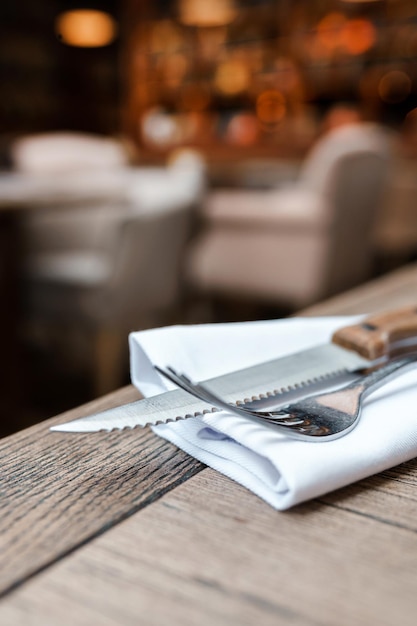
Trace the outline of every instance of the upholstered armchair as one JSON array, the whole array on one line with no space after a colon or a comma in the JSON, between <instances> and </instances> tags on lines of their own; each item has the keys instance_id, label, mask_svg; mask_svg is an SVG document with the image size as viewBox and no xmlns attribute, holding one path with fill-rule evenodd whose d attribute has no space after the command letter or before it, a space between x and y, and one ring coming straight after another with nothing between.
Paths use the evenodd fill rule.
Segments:
<instances>
[{"instance_id":1,"label":"upholstered armchair","mask_svg":"<svg viewBox=\"0 0 417 626\"><path fill-rule=\"evenodd\" d=\"M187 263L189 280L196 293L243 298L256 302L289 307L296 309L358 284L369 277L373 269L372 231L386 182L391 146L390 136L379 125L368 123L353 123L330 131L317 142L303 165L297 182L287 187L262 191L238 190L214 190L208 197L203 210L204 228L190 250Z\"/></svg>"},{"instance_id":2,"label":"upholstered armchair","mask_svg":"<svg viewBox=\"0 0 417 626\"><path fill-rule=\"evenodd\" d=\"M26 316L35 326L40 324L54 333L82 333L85 338L84 356L90 367L95 395L100 395L122 385L127 363L127 338L130 330L171 323L178 313L182 296L182 269L184 249L189 239L193 210L190 204L154 213L129 210L114 221L114 229L107 248L51 252L31 258L26 267L25 292Z\"/></svg>"}]
</instances>

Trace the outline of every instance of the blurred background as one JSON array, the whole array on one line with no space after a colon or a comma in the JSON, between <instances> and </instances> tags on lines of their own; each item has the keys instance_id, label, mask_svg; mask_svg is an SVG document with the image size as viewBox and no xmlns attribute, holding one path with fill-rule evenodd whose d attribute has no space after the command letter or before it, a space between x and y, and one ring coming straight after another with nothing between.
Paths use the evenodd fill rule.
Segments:
<instances>
[{"instance_id":1,"label":"blurred background","mask_svg":"<svg viewBox=\"0 0 417 626\"><path fill-rule=\"evenodd\" d=\"M283 317L417 259L417 2L411 0L107 0L18 2L0 4L0 340L2 344L0 434L7 434L129 383L127 336L130 331L170 324L252 320Z\"/></svg>"}]
</instances>

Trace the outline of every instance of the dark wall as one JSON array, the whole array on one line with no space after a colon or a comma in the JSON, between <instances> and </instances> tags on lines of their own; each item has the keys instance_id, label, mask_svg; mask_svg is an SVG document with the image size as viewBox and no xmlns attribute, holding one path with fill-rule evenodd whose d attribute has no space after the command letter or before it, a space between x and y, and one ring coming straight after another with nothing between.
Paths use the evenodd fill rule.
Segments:
<instances>
[{"instance_id":1,"label":"dark wall","mask_svg":"<svg viewBox=\"0 0 417 626\"><path fill-rule=\"evenodd\" d=\"M119 131L119 40L106 47L86 49L67 46L60 41L54 30L55 17L63 10L75 7L75 2L60 0L16 0L16 2L0 2L0 134L4 135L58 129L66 129L105 133L113 133ZM106 10L118 18L118 2L111 0L96 3L96 7Z\"/></svg>"}]
</instances>

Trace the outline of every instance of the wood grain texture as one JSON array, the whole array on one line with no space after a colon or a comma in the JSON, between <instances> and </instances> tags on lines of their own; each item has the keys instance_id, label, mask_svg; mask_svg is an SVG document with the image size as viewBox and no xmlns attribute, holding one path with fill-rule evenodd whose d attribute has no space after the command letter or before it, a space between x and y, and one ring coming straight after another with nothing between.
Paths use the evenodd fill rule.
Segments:
<instances>
[{"instance_id":1,"label":"wood grain texture","mask_svg":"<svg viewBox=\"0 0 417 626\"><path fill-rule=\"evenodd\" d=\"M416 305L417 299L417 264L413 263L354 289L310 307L302 311L302 316L320 316L360 314L382 312L390 309Z\"/></svg>"},{"instance_id":2,"label":"wood grain texture","mask_svg":"<svg viewBox=\"0 0 417 626\"><path fill-rule=\"evenodd\" d=\"M12 594L0 611L0 622L16 626L35 624L49 626L74 624L73 610L76 606L76 625L96 623L107 626L136 625L159 626L163 624L190 626L240 626L289 624L297 626L311 625L334 626L395 626L414 626L416 617L417 549L416 493L408 478L417 479L417 464L409 464L395 475L402 483L403 495L400 499L388 489L378 491L377 498L387 515L379 518L365 513L344 489L332 495L332 502L310 502L285 513L277 513L254 495L210 469L205 470L170 492L153 504L39 576ZM355 490L374 493L375 484L365 480ZM388 518L395 507L398 525ZM379 477L389 483L391 476Z\"/></svg>"},{"instance_id":3,"label":"wood grain texture","mask_svg":"<svg viewBox=\"0 0 417 626\"><path fill-rule=\"evenodd\" d=\"M127 430L120 433L98 433L93 436L78 435L70 436L49 431L50 425L141 397L132 387L32 427L0 441L0 595L64 555L156 499L164 493L203 468L202 464L167 442L155 436L150 429Z\"/></svg>"},{"instance_id":4,"label":"wood grain texture","mask_svg":"<svg viewBox=\"0 0 417 626\"><path fill-rule=\"evenodd\" d=\"M130 387L109 396L0 441L0 583L5 596L0 606L0 624L7 626L85 625L174 624L217 624L374 625L414 624L417 607L417 521L417 461L413 461L281 514L241 487L197 462L145 429L89 436L49 433L48 426L138 398L137 392ZM370 313L417 303L417 266L412 266L304 312L308 315Z\"/></svg>"}]
</instances>

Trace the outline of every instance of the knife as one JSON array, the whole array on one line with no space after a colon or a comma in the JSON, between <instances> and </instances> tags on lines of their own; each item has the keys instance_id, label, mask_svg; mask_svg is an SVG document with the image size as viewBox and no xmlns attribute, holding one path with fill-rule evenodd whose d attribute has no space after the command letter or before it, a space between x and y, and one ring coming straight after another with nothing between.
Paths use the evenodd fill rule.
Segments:
<instances>
[{"instance_id":1,"label":"knife","mask_svg":"<svg viewBox=\"0 0 417 626\"><path fill-rule=\"evenodd\" d=\"M319 385L327 384L331 386L342 382L347 373L372 368L395 355L417 350L417 305L367 317L359 323L341 328L333 334L331 342L204 381L215 393L232 403L252 403L272 396L274 408L284 407L293 400L294 393L306 397L315 393ZM51 427L51 431L74 432L94 432L161 424L192 417L217 410L181 389L177 389L133 402L82 418Z\"/></svg>"}]
</instances>

